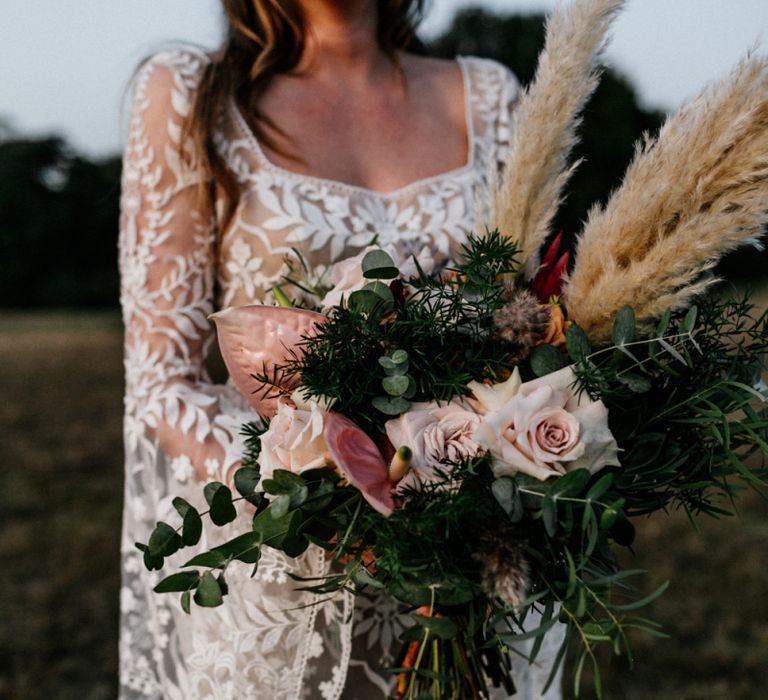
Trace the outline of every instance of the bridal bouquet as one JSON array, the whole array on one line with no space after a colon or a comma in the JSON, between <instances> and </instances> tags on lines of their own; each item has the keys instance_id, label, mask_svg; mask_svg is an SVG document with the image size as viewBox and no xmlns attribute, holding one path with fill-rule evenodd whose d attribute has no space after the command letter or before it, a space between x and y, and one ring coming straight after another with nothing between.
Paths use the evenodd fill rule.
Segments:
<instances>
[{"instance_id":1,"label":"bridal bouquet","mask_svg":"<svg viewBox=\"0 0 768 700\"><path fill-rule=\"evenodd\" d=\"M324 595L349 587L393 596L413 611L413 627L404 635L399 679L401 696L431 692L437 697L486 697L490 682L513 690L507 659L508 643L543 634L559 619L583 642L581 666L599 641L622 647L627 628L657 629L630 612L650 601L625 585L634 572L619 569L611 545L632 545L632 517L679 503L692 512L720 513L712 495L735 491L727 477L736 474L758 481L743 463L750 451L766 449L768 418L756 385L760 355L768 346L768 313L753 318L748 302L705 298L696 306L663 313L657 327L643 330L630 306L623 306L612 321L611 340L596 348L581 326L566 319L558 294L564 258L555 264L557 240L531 284L515 283L519 251L512 241L495 232L469 239L459 262L441 273L427 274L416 259L397 265L396 255L374 247L335 266L323 311L262 306L232 308L215 314L221 348L233 380L265 420L248 427L248 454L233 483L241 498L255 506L251 530L190 560L182 571L159 582L157 592L181 592L183 607L219 605L226 592L225 572L236 560L257 566L263 546L298 556L312 544L325 548L333 564L324 580L297 583ZM181 547L198 543L202 516L190 503L176 499L181 525L158 524L145 549L146 566L157 568ZM204 487L212 523L223 526L236 518L232 494L226 485L215 482ZM523 625L532 609L542 612L535 629Z\"/></svg>"},{"instance_id":2,"label":"bridal bouquet","mask_svg":"<svg viewBox=\"0 0 768 700\"><path fill-rule=\"evenodd\" d=\"M552 15L536 80L520 101L512 149L484 235L470 236L455 263L437 271L426 253L408 259L376 246L333 266L324 285L301 283L302 309L281 287L274 290L279 305L232 308L213 315L230 377L263 419L246 427L247 453L233 483L237 499L225 483L207 484L204 491L213 525L224 525L236 519L235 499L251 503L253 518L248 531L193 558L158 584L155 591L181 593L181 607L219 605L227 592L226 570L237 561L257 567L264 546L298 556L312 544L328 551L329 573L319 580L298 580L296 585L323 595L350 588L396 598L412 613L413 626L404 633L397 674L397 697L487 697L492 685L513 691L508 645L533 638L529 659L534 662L547 630L562 621L567 631L555 668L572 641L576 647L576 686L588 662L599 679L595 650L601 643L630 656L628 629L658 634L658 626L635 613L664 589L643 594L630 584L637 571L622 569L614 552L633 543L635 517L682 506L690 515L721 515L742 484L762 486L768 443L767 394L760 377L768 344L768 312L757 312L746 297L730 299L717 291L711 271L719 258L737 246L756 243L768 218L768 60L750 57L728 79L708 89L671 118L656 139L640 145L623 183L605 205L591 211L572 260L549 233L569 173L578 115L597 82L597 56L621 0L580 0ZM178 524L159 523L142 549L147 568L160 570L166 557L200 541L203 513L177 498Z\"/></svg>"}]
</instances>

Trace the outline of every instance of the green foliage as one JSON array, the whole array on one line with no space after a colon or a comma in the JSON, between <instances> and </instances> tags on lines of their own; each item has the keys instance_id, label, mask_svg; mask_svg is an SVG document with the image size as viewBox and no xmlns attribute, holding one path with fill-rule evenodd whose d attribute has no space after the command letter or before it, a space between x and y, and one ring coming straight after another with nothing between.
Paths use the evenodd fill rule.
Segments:
<instances>
[{"instance_id":1,"label":"green foliage","mask_svg":"<svg viewBox=\"0 0 768 700\"><path fill-rule=\"evenodd\" d=\"M456 283L446 285L423 273L410 282L417 289L412 299L395 302L393 321L381 323L384 306L366 308L365 312L335 309L332 323L325 324L315 336L304 340L304 354L286 365L286 374L301 375L301 382L309 395L336 398L336 410L354 417L360 425L376 430L382 414L397 415L407 409L409 400L448 399L464 393L467 381L497 375L508 366L506 351L491 337L492 315L504 302L505 289L500 277L517 269L517 247L495 230L482 237L471 236L462 250L461 262L451 269ZM382 369L381 375L370 371L376 365ZM381 348L389 349L390 355L382 357ZM408 384L393 378L408 377ZM384 397L376 388L382 386Z\"/></svg>"}]
</instances>

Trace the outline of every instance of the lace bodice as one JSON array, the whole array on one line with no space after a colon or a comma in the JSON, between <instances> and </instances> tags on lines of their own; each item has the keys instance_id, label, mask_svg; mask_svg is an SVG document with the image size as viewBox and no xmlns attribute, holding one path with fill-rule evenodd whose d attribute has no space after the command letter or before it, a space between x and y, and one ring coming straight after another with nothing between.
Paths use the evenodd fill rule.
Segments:
<instances>
[{"instance_id":1,"label":"lace bodice","mask_svg":"<svg viewBox=\"0 0 768 700\"><path fill-rule=\"evenodd\" d=\"M225 106L216 136L217 149L241 185L241 201L228 230L218 231L216 213L201 205L194 170L179 154L181 127L208 56L187 48L160 53L144 65L135 79L133 112L124 161L120 246L121 294L125 325L125 426L126 472L122 549L121 697L128 698L263 698L386 698L388 683L374 668L392 663L391 646L401 628L395 608L382 602L354 601L347 593L325 601L295 590L289 572L309 577L324 574L327 565L322 552L313 548L296 561L267 549L254 578L246 565L228 572L230 595L223 607L182 613L177 598L150 592L161 574L146 572L133 542L146 540L156 520L176 521L170 499L177 494L202 506L201 480L228 480L241 455L240 426L256 417L230 384L214 384L206 374L204 358L213 333L207 317L216 307L272 301L269 289L285 274L285 257L295 248L312 265L325 265L359 251L374 239L412 253L428 245L436 258L449 258L475 225L476 208L488 208L488 175L505 158L518 86L510 73L494 61L461 58L470 144L466 165L385 194L325 179L295 174L270 162L234 102ZM247 514L211 539L249 527ZM177 568L192 555L183 552L169 562L168 569ZM524 680L522 690L538 687ZM521 678L531 670L521 667Z\"/></svg>"}]
</instances>

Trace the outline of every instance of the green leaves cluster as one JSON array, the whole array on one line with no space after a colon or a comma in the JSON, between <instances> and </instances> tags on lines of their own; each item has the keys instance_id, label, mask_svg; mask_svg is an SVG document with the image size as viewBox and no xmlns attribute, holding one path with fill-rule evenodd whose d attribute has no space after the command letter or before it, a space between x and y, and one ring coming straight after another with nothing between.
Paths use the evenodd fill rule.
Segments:
<instances>
[{"instance_id":1,"label":"green leaves cluster","mask_svg":"<svg viewBox=\"0 0 768 700\"><path fill-rule=\"evenodd\" d=\"M415 380L408 372L410 364L408 354L405 350L396 350L389 356L380 357L378 363L383 368L385 375L381 383L386 396L377 396L372 399L373 406L387 416L396 416L407 411L410 407L410 400L417 392Z\"/></svg>"},{"instance_id":2,"label":"green leaves cluster","mask_svg":"<svg viewBox=\"0 0 768 700\"><path fill-rule=\"evenodd\" d=\"M349 296L350 309L338 308L317 334L304 340L302 357L289 362L283 371L298 378L309 395L330 397L336 400L335 409L354 418L363 427L375 433L381 429L382 419L406 410L406 401L445 400L466 393L466 385L471 379L496 378L511 369L506 351L492 336L493 314L505 303L506 293L503 277L516 272L518 250L515 243L494 230L481 237L470 236L462 252L462 261L448 271L452 279L450 283L422 272L408 282L408 293L398 279L386 286L388 292L370 286ZM397 271L384 251L371 251L364 258L365 275L377 278L376 285ZM408 354L408 387L392 360L397 350Z\"/></svg>"}]
</instances>

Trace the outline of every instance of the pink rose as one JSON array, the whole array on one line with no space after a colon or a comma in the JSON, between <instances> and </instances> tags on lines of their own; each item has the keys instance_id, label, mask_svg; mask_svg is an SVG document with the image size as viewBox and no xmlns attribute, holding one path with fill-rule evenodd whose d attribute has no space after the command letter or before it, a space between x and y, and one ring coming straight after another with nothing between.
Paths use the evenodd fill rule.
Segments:
<instances>
[{"instance_id":1,"label":"pink rose","mask_svg":"<svg viewBox=\"0 0 768 700\"><path fill-rule=\"evenodd\" d=\"M410 470L398 484L396 490L400 494L409 489L420 490L424 484L441 482L448 486L439 472L445 473L447 466L475 456L479 450L479 446L472 436L480 423L480 417L466 402L455 400L447 404L425 403L415 404L408 412L384 424L387 436L394 447L409 446L413 455Z\"/></svg>"},{"instance_id":2,"label":"pink rose","mask_svg":"<svg viewBox=\"0 0 768 700\"><path fill-rule=\"evenodd\" d=\"M331 464L331 457L323 434L324 424L327 408L317 401L303 399L298 390L291 397L295 405L283 400L279 402L276 415L271 419L268 430L261 436L261 454L259 460L262 478L270 478L277 468L297 473Z\"/></svg>"},{"instance_id":3,"label":"pink rose","mask_svg":"<svg viewBox=\"0 0 768 700\"><path fill-rule=\"evenodd\" d=\"M571 388L576 379L570 367L522 385L505 406L486 414L474 434L474 439L492 455L496 477L521 472L542 480L584 467L594 474L607 465L619 466L617 444L608 427L608 412L602 401L592 401L585 393L578 397Z\"/></svg>"}]
</instances>

